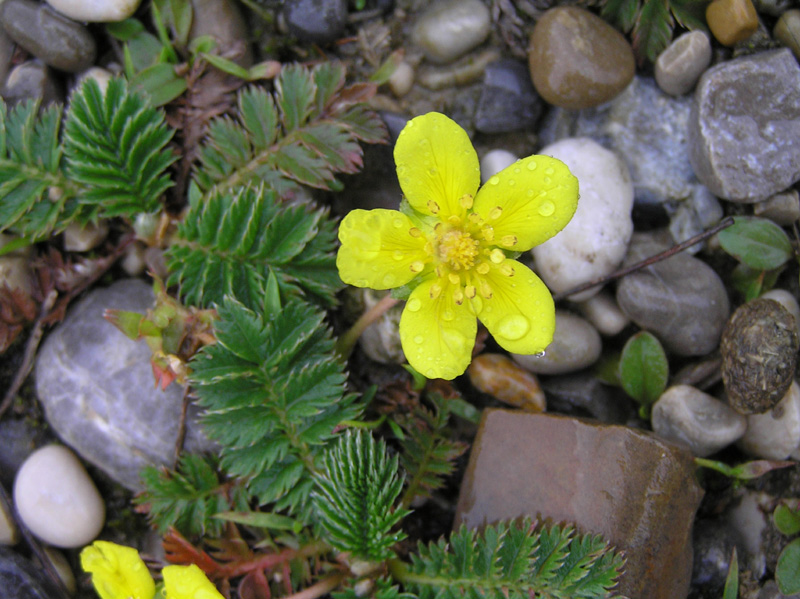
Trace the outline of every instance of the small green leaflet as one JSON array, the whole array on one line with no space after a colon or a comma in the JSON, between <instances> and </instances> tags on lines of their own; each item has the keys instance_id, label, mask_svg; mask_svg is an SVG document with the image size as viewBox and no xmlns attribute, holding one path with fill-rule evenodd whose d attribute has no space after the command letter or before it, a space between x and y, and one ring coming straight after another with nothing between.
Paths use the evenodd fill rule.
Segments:
<instances>
[{"instance_id":1,"label":"small green leaflet","mask_svg":"<svg viewBox=\"0 0 800 599\"><path fill-rule=\"evenodd\" d=\"M780 592L784 595L792 595L800 592L800 538L797 538L787 545L782 551L778 558L775 575Z\"/></svg>"},{"instance_id":2,"label":"small green leaflet","mask_svg":"<svg viewBox=\"0 0 800 599\"><path fill-rule=\"evenodd\" d=\"M669 367L666 355L659 341L650 332L642 331L629 338L622 351L619 366L619 376L622 386L626 393L638 402L644 407L649 407L657 400L666 387L669 371Z\"/></svg>"},{"instance_id":3,"label":"small green leaflet","mask_svg":"<svg viewBox=\"0 0 800 599\"><path fill-rule=\"evenodd\" d=\"M718 234L719 243L725 251L741 262L754 269L763 270L771 270L780 267L792 257L792 245L786 233L778 225L764 218L752 217L736 217L732 226L725 229Z\"/></svg>"}]
</instances>

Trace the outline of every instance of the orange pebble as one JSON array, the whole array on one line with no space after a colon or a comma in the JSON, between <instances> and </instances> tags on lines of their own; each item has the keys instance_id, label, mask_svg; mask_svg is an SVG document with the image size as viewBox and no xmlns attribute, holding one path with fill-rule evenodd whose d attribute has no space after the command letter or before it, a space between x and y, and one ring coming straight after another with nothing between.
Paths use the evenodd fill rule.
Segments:
<instances>
[{"instance_id":1,"label":"orange pebble","mask_svg":"<svg viewBox=\"0 0 800 599\"><path fill-rule=\"evenodd\" d=\"M758 19L756 11L751 0L715 0L706 8L706 18L709 28L717 40L725 46L731 46L750 37L758 29Z\"/></svg>"},{"instance_id":2,"label":"orange pebble","mask_svg":"<svg viewBox=\"0 0 800 599\"><path fill-rule=\"evenodd\" d=\"M479 390L490 395L503 402L529 412L544 412L546 408L545 396L535 375L523 369L508 357L500 354L482 354L473 359L467 371L471 382Z\"/></svg>"}]
</instances>

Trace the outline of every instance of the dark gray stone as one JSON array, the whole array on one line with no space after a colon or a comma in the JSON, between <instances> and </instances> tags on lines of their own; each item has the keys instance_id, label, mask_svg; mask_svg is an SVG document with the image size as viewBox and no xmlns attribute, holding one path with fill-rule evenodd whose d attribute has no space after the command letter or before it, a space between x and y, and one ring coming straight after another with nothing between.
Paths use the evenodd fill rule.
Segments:
<instances>
[{"instance_id":1,"label":"dark gray stone","mask_svg":"<svg viewBox=\"0 0 800 599\"><path fill-rule=\"evenodd\" d=\"M43 106L56 102L63 102L64 96L62 84L56 78L52 69L37 59L25 62L13 68L6 79L2 94L7 104L12 106L16 103L31 99L40 99Z\"/></svg>"},{"instance_id":2,"label":"dark gray stone","mask_svg":"<svg viewBox=\"0 0 800 599\"><path fill-rule=\"evenodd\" d=\"M18 554L8 549L0 547L0 587L4 599L66 599L64 595L48 577L45 571L36 567L29 561Z\"/></svg>"},{"instance_id":3,"label":"dark gray stone","mask_svg":"<svg viewBox=\"0 0 800 599\"><path fill-rule=\"evenodd\" d=\"M658 337L668 350L683 356L705 355L716 349L730 311L729 301L724 284L717 273L704 262L686 254L680 253L674 256L626 276L619 281L616 295L619 306L628 317L642 328L650 331ZM661 252L669 246L649 234L634 234L624 265L629 265Z\"/></svg>"},{"instance_id":4,"label":"dark gray stone","mask_svg":"<svg viewBox=\"0 0 800 599\"><path fill-rule=\"evenodd\" d=\"M22 420L5 417L0 422L0 482L10 489L13 484L15 474L24 461L35 449L51 440L42 428L36 428L26 420Z\"/></svg>"},{"instance_id":5,"label":"dark gray stone","mask_svg":"<svg viewBox=\"0 0 800 599\"><path fill-rule=\"evenodd\" d=\"M11 67L11 60L14 48L14 42L9 38L4 29L0 28L0 89L3 86L7 75Z\"/></svg>"},{"instance_id":6,"label":"dark gray stone","mask_svg":"<svg viewBox=\"0 0 800 599\"><path fill-rule=\"evenodd\" d=\"M73 307L64 321L44 340L36 362L36 390L48 421L57 434L83 458L101 469L112 478L131 490L140 490L139 471L145 465L172 464L182 405L183 388L173 382L164 392L155 386L150 363L151 352L144 341L133 342L103 318L104 310L112 308L145 313L154 301L151 286L140 280L130 279L120 281L107 288L95 290ZM196 422L196 411L190 409L185 447L190 451L202 451L213 448L200 432Z\"/></svg>"},{"instance_id":7,"label":"dark gray stone","mask_svg":"<svg viewBox=\"0 0 800 599\"><path fill-rule=\"evenodd\" d=\"M701 586L708 592L717 592L721 594L729 569L732 552L737 543L734 531L723 522L716 520L699 520L695 523L693 535L694 558L693 562L692 581L694 585Z\"/></svg>"},{"instance_id":8,"label":"dark gray stone","mask_svg":"<svg viewBox=\"0 0 800 599\"><path fill-rule=\"evenodd\" d=\"M290 33L303 42L326 44L334 41L343 34L348 14L346 0L289 0L285 5L283 14Z\"/></svg>"},{"instance_id":9,"label":"dark gray stone","mask_svg":"<svg viewBox=\"0 0 800 599\"><path fill-rule=\"evenodd\" d=\"M619 389L603 383L592 373L587 370L577 373L547 377L542 378L541 385L545 392L547 398L548 410L575 416L590 416L602 422L610 424L625 424L634 413L631 402Z\"/></svg>"},{"instance_id":10,"label":"dark gray stone","mask_svg":"<svg viewBox=\"0 0 800 599\"><path fill-rule=\"evenodd\" d=\"M29 52L53 68L74 73L82 71L93 65L96 55L96 45L94 39L86 27L63 16L50 8L47 4L35 2L31 0L5 0L0 7L0 18L7 33L12 39Z\"/></svg>"},{"instance_id":11,"label":"dark gray stone","mask_svg":"<svg viewBox=\"0 0 800 599\"><path fill-rule=\"evenodd\" d=\"M518 61L510 59L503 59L487 66L475 120L476 130L486 133L501 133L519 130L534 126L541 113L542 103L532 84L527 67Z\"/></svg>"},{"instance_id":12,"label":"dark gray stone","mask_svg":"<svg viewBox=\"0 0 800 599\"><path fill-rule=\"evenodd\" d=\"M757 202L787 188L800 179L800 115L800 67L789 49L780 49L756 54L721 63L705 72L698 83L689 123L689 157L697 177L719 197L741 203Z\"/></svg>"}]
</instances>

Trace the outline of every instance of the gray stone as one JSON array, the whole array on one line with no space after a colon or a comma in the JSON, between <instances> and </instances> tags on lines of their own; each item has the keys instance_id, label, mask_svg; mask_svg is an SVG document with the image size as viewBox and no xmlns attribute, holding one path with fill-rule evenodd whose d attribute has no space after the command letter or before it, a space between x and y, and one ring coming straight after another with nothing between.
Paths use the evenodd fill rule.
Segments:
<instances>
[{"instance_id":1,"label":"gray stone","mask_svg":"<svg viewBox=\"0 0 800 599\"><path fill-rule=\"evenodd\" d=\"M689 127L689 157L697 177L718 197L741 203L757 202L789 187L800 178L800 145L796 142L800 134L800 67L789 49L781 49L747 56L724 62L706 71L697 86Z\"/></svg>"},{"instance_id":2,"label":"gray stone","mask_svg":"<svg viewBox=\"0 0 800 599\"><path fill-rule=\"evenodd\" d=\"M491 18L489 10L485 4L479 0L439 0L427 8L416 21L412 33L412 42L421 47L428 61L440 64L452 62L480 44L487 38L491 29Z\"/></svg>"},{"instance_id":3,"label":"gray stone","mask_svg":"<svg viewBox=\"0 0 800 599\"><path fill-rule=\"evenodd\" d=\"M343 34L348 14L346 0L291 0L285 4L283 13L289 32L303 42L326 44L334 41Z\"/></svg>"},{"instance_id":4,"label":"gray stone","mask_svg":"<svg viewBox=\"0 0 800 599\"><path fill-rule=\"evenodd\" d=\"M737 538L733 531L722 521L707 519L696 521L693 533L694 561L692 576L692 583L719 594L723 587L729 570L732 552L736 545Z\"/></svg>"},{"instance_id":5,"label":"gray stone","mask_svg":"<svg viewBox=\"0 0 800 599\"><path fill-rule=\"evenodd\" d=\"M10 549L0 547L0 586L2 590L4 599L67 599L44 570L35 566L29 561Z\"/></svg>"},{"instance_id":6,"label":"gray stone","mask_svg":"<svg viewBox=\"0 0 800 599\"><path fill-rule=\"evenodd\" d=\"M686 94L692 90L703 72L710 66L712 51L709 37L705 32L697 30L685 33L677 38L659 55L655 65L655 79L661 89L666 93L676 96Z\"/></svg>"},{"instance_id":7,"label":"gray stone","mask_svg":"<svg viewBox=\"0 0 800 599\"><path fill-rule=\"evenodd\" d=\"M0 483L10 488L12 484L17 471L24 461L36 448L44 443L52 440L41 427L35 427L26 419L14 419L7 416L0 421Z\"/></svg>"},{"instance_id":8,"label":"gray stone","mask_svg":"<svg viewBox=\"0 0 800 599\"><path fill-rule=\"evenodd\" d=\"M754 204L753 209L754 216L760 216L771 220L781 226L790 226L798 220L800 220L800 195L797 190L791 189L784 192L780 192L761 202Z\"/></svg>"},{"instance_id":9,"label":"gray stone","mask_svg":"<svg viewBox=\"0 0 800 599\"><path fill-rule=\"evenodd\" d=\"M633 413L632 404L619 388L608 385L599 380L591 371L587 371L562 375L543 377L541 383L545 392L550 411L581 417L589 416L607 424L625 424Z\"/></svg>"},{"instance_id":10,"label":"gray stone","mask_svg":"<svg viewBox=\"0 0 800 599\"><path fill-rule=\"evenodd\" d=\"M587 321L579 316L563 311L557 311L554 336L553 340L547 347L543 353L530 355L512 354L513 359L527 370L539 374L561 374L578 371L591 365L599 359L602 349L602 342L598 331Z\"/></svg>"},{"instance_id":11,"label":"gray stone","mask_svg":"<svg viewBox=\"0 0 800 599\"><path fill-rule=\"evenodd\" d=\"M4 84L5 80L11 67L11 61L14 49L14 42L9 38L4 29L0 28L0 89Z\"/></svg>"},{"instance_id":12,"label":"gray stone","mask_svg":"<svg viewBox=\"0 0 800 599\"><path fill-rule=\"evenodd\" d=\"M519 130L534 126L542 110L542 103L531 82L529 72L525 65L513 59L503 59L487 66L475 120L475 126L478 131L485 133L501 133Z\"/></svg>"},{"instance_id":13,"label":"gray stone","mask_svg":"<svg viewBox=\"0 0 800 599\"><path fill-rule=\"evenodd\" d=\"M150 362L151 353L144 341L133 342L103 318L104 310L112 308L143 313L153 305L153 294L150 286L141 280L129 279L117 282L110 287L93 291L71 309L63 323L53 330L43 343L36 362L36 391L50 425L63 440L86 460L103 470L109 476L131 490L140 490L139 471L144 465L164 465L173 463L184 390L174 383L164 391L155 387ZM212 447L199 431L195 410L189 409L185 447L189 451L204 451Z\"/></svg>"},{"instance_id":14,"label":"gray stone","mask_svg":"<svg viewBox=\"0 0 800 599\"><path fill-rule=\"evenodd\" d=\"M691 103L691 97L672 97L661 91L651 77L636 76L625 90L612 101L598 107L579 111L556 109L551 110L543 125L540 138L544 145L565 137L589 137L618 154L628 167L633 185L636 205L657 204L680 201L690 196L698 183L688 159L688 126Z\"/></svg>"},{"instance_id":15,"label":"gray stone","mask_svg":"<svg viewBox=\"0 0 800 599\"><path fill-rule=\"evenodd\" d=\"M686 254L681 253L637 271L621 279L617 286L617 302L624 313L642 328L653 332L670 351L683 356L705 355L716 349L730 311L730 305L724 284L717 273L704 262ZM625 264L629 265L659 253L670 246L657 240L651 234L634 234Z\"/></svg>"},{"instance_id":16,"label":"gray stone","mask_svg":"<svg viewBox=\"0 0 800 599\"><path fill-rule=\"evenodd\" d=\"M62 85L55 77L53 70L39 60L31 60L18 65L12 69L7 78L1 94L8 105L12 106L19 102L31 99L40 99L43 106L56 102L63 102L64 96Z\"/></svg>"},{"instance_id":17,"label":"gray stone","mask_svg":"<svg viewBox=\"0 0 800 599\"><path fill-rule=\"evenodd\" d=\"M192 5L194 10L192 24L189 35L190 39L204 35L211 35L217 42L221 51L232 50L237 54L230 58L245 68L252 65L253 58L248 29L238 3L233 0L192 0Z\"/></svg>"},{"instance_id":18,"label":"gray stone","mask_svg":"<svg viewBox=\"0 0 800 599\"><path fill-rule=\"evenodd\" d=\"M94 39L86 27L63 16L46 5L28 0L5 0L0 7L0 20L9 36L22 47L51 67L68 72L76 73L91 67L96 57L96 45Z\"/></svg>"},{"instance_id":19,"label":"gray stone","mask_svg":"<svg viewBox=\"0 0 800 599\"><path fill-rule=\"evenodd\" d=\"M769 411L761 414L752 414L747 417L747 430L744 436L739 441L738 446L746 453L755 457L771 460L783 460L789 457L800 445L800 386L794 381L788 391L775 407Z\"/></svg>"},{"instance_id":20,"label":"gray stone","mask_svg":"<svg viewBox=\"0 0 800 599\"><path fill-rule=\"evenodd\" d=\"M708 228L716 224L724 215L723 209L718 199L703 185L696 185L691 196L670 210L669 230L673 240L677 243L683 242L699 234ZM701 251L707 244L703 241L684 250L692 255Z\"/></svg>"}]
</instances>

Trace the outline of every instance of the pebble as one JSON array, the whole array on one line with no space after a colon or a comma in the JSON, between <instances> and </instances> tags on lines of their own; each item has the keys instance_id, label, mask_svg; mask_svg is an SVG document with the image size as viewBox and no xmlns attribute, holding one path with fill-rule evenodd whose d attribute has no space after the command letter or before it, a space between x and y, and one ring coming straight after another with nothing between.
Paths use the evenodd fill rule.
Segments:
<instances>
[{"instance_id":1,"label":"pebble","mask_svg":"<svg viewBox=\"0 0 800 599\"><path fill-rule=\"evenodd\" d=\"M627 556L626 573L615 592L625 596L653 599L673 599L687 597L692 569L691 535L693 518L703 493L696 480L693 458L690 453L645 432L625 427L604 425L566 417L499 409L485 409L472 450L460 494L454 526L478 527L503 519L513 519L523 516L549 518L556 522L573 522L581 532L600 533Z\"/></svg>"},{"instance_id":2,"label":"pebble","mask_svg":"<svg viewBox=\"0 0 800 599\"><path fill-rule=\"evenodd\" d=\"M15 419L6 415L0 422L0 459L0 483L10 488L13 484L16 473L23 462L37 447L52 440L43 427L37 427L26 419Z\"/></svg>"},{"instance_id":3,"label":"pebble","mask_svg":"<svg viewBox=\"0 0 800 599\"><path fill-rule=\"evenodd\" d=\"M779 49L742 57L724 62L706 71L698 84L689 123L689 157L697 177L718 197L741 203L755 203L789 187L800 178L800 144L795 143L800 133L800 67L789 49Z\"/></svg>"},{"instance_id":4,"label":"pebble","mask_svg":"<svg viewBox=\"0 0 800 599\"><path fill-rule=\"evenodd\" d=\"M793 315L777 301L760 298L748 302L737 308L725 326L720 344L722 360L722 376L729 404L741 414L763 413L773 408L787 392L794 379L800 340L797 333L797 323Z\"/></svg>"},{"instance_id":5,"label":"pebble","mask_svg":"<svg viewBox=\"0 0 800 599\"><path fill-rule=\"evenodd\" d=\"M711 62L712 52L709 37L702 31L697 30L685 33L677 38L658 56L655 66L655 78L661 90L670 95L677 96L689 93L694 87L702 73L707 69Z\"/></svg>"},{"instance_id":6,"label":"pebble","mask_svg":"<svg viewBox=\"0 0 800 599\"><path fill-rule=\"evenodd\" d=\"M68 224L63 233L63 246L65 250L76 252L86 252L99 246L107 237L109 230L107 222L102 220L95 223L90 223L83 225L75 222Z\"/></svg>"},{"instance_id":7,"label":"pebble","mask_svg":"<svg viewBox=\"0 0 800 599\"><path fill-rule=\"evenodd\" d=\"M58 435L84 459L101 469L111 478L132 491L140 490L139 470L146 465L164 465L173 463L184 390L174 383L163 391L155 386L150 362L151 352L144 340L136 342L129 339L103 318L103 310L111 308L133 311L144 314L152 306L154 299L151 287L141 280L123 279L106 288L95 289L73 306L62 323L50 332L40 348L35 367L36 392L48 422ZM187 428L184 448L189 451L213 450L215 446L204 438L197 423L198 408L190 404L186 424Z\"/></svg>"},{"instance_id":8,"label":"pebble","mask_svg":"<svg viewBox=\"0 0 800 599\"><path fill-rule=\"evenodd\" d=\"M554 293L564 292L576 286L613 272L624 258L633 229L631 214L633 202L633 186L626 166L616 155L589 138L568 138L542 148L538 153L552 156L567 164L580 183L580 199L574 217L559 234L532 250L537 272ZM599 292L599 286L574 295L569 298L580 302Z\"/></svg>"},{"instance_id":9,"label":"pebble","mask_svg":"<svg viewBox=\"0 0 800 599\"><path fill-rule=\"evenodd\" d=\"M82 464L70 450L60 445L49 445L35 451L23 464L16 476L13 492L15 506L22 523L35 535L44 542L57 547L74 548L88 544L98 535L105 522L105 507L101 496Z\"/></svg>"},{"instance_id":10,"label":"pebble","mask_svg":"<svg viewBox=\"0 0 800 599\"><path fill-rule=\"evenodd\" d=\"M771 289L760 296L761 299L770 299L778 302L794 317L795 323L795 330L798 335L800 335L800 305L794 295L788 291L783 289Z\"/></svg>"},{"instance_id":11,"label":"pebble","mask_svg":"<svg viewBox=\"0 0 800 599\"><path fill-rule=\"evenodd\" d=\"M43 550L49 561L68 593L72 595L76 592L77 586L74 574L66 558L62 552L52 547L44 546Z\"/></svg>"},{"instance_id":12,"label":"pebble","mask_svg":"<svg viewBox=\"0 0 800 599\"><path fill-rule=\"evenodd\" d=\"M583 109L597 106L614 98L630 83L635 71L635 62L632 49L621 33L590 11L575 6L560 6L548 10L539 18L530 37L529 56L529 66L534 86L545 101L556 106L571 109Z\"/></svg>"},{"instance_id":13,"label":"pebble","mask_svg":"<svg viewBox=\"0 0 800 599\"><path fill-rule=\"evenodd\" d=\"M796 189L790 189L783 192L779 192L765 200L757 203L753 205L753 212L755 216L760 216L771 220L781 226L790 226L800 219L800 195Z\"/></svg>"},{"instance_id":14,"label":"pebble","mask_svg":"<svg viewBox=\"0 0 800 599\"><path fill-rule=\"evenodd\" d=\"M747 429L744 435L738 442L738 447L746 453L757 458L772 460L782 460L788 458L800 445L800 387L797 382L793 381L788 391L775 407L766 413L747 415Z\"/></svg>"},{"instance_id":15,"label":"pebble","mask_svg":"<svg viewBox=\"0 0 800 599\"><path fill-rule=\"evenodd\" d=\"M536 376L523 369L512 360L504 355L485 353L474 358L467 370L469 378L474 387L480 391L490 395L502 402L528 412L544 412L546 408L546 399L543 391Z\"/></svg>"},{"instance_id":16,"label":"pebble","mask_svg":"<svg viewBox=\"0 0 800 599\"><path fill-rule=\"evenodd\" d=\"M86 80L91 79L97 83L101 91L105 93L106 90L110 81L114 76L112 72L104 68L96 66L92 66L81 74L75 81L74 88L80 87Z\"/></svg>"},{"instance_id":17,"label":"pebble","mask_svg":"<svg viewBox=\"0 0 800 599\"><path fill-rule=\"evenodd\" d=\"M733 550L736 546L737 537L730 528L722 521L718 519L703 519L695 522L693 534L693 547L694 551L692 583L712 591L722 591L729 569Z\"/></svg>"},{"instance_id":18,"label":"pebble","mask_svg":"<svg viewBox=\"0 0 800 599\"><path fill-rule=\"evenodd\" d=\"M735 442L744 434L747 425L745 417L717 399L689 385L675 385L668 388L659 398L653 407L651 422L654 431L663 438L685 446L697 457L707 457Z\"/></svg>"},{"instance_id":19,"label":"pebble","mask_svg":"<svg viewBox=\"0 0 800 599\"><path fill-rule=\"evenodd\" d=\"M724 215L724 211L718 199L703 185L698 185L693 188L692 193L686 200L678 204L677 208L670 210L669 230L673 240L677 243L685 241L699 234L708 228L718 223ZM699 253L708 243L703 241L683 250L690 254Z\"/></svg>"},{"instance_id":20,"label":"pebble","mask_svg":"<svg viewBox=\"0 0 800 599\"><path fill-rule=\"evenodd\" d=\"M93 37L85 26L70 20L42 4L28 0L5 0L0 7L0 19L8 35L23 48L53 68L73 73L81 72L94 64L96 53L96 45Z\"/></svg>"},{"instance_id":21,"label":"pebble","mask_svg":"<svg viewBox=\"0 0 800 599\"><path fill-rule=\"evenodd\" d=\"M42 105L46 106L55 102L63 102L64 96L62 85L55 77L53 71L39 60L31 60L18 65L12 69L7 78L2 93L3 98L10 107L19 102L31 99L40 99Z\"/></svg>"},{"instance_id":22,"label":"pebble","mask_svg":"<svg viewBox=\"0 0 800 599\"><path fill-rule=\"evenodd\" d=\"M93 22L116 22L124 20L132 16L142 1L139 0L46 0L47 3L60 13L76 21Z\"/></svg>"},{"instance_id":23,"label":"pebble","mask_svg":"<svg viewBox=\"0 0 800 599\"><path fill-rule=\"evenodd\" d=\"M216 40L221 50L239 50L231 59L244 68L250 67L253 63L252 44L248 42L251 39L246 22L243 16L238 2L234 0L191 0L193 8L193 17L188 39L192 39L204 35L210 35ZM328 7L321 7L322 12Z\"/></svg>"},{"instance_id":24,"label":"pebble","mask_svg":"<svg viewBox=\"0 0 800 599\"><path fill-rule=\"evenodd\" d=\"M773 30L773 34L776 39L791 50L797 59L800 59L800 9L796 9L787 10L780 16Z\"/></svg>"},{"instance_id":25,"label":"pebble","mask_svg":"<svg viewBox=\"0 0 800 599\"><path fill-rule=\"evenodd\" d=\"M773 580L769 580L764 583L755 599L800 599L800 594L784 595L781 593L777 583Z\"/></svg>"},{"instance_id":26,"label":"pebble","mask_svg":"<svg viewBox=\"0 0 800 599\"><path fill-rule=\"evenodd\" d=\"M720 337L730 312L730 305L724 283L716 272L704 262L689 255L681 253L627 275L618 281L616 296L618 304L624 313L640 327L654 333L668 350L682 356L703 356L717 349ZM630 265L657 254L670 247L651 233L638 233L633 236L625 265Z\"/></svg>"},{"instance_id":27,"label":"pebble","mask_svg":"<svg viewBox=\"0 0 800 599\"><path fill-rule=\"evenodd\" d=\"M427 60L439 64L446 64L454 61L482 43L488 36L491 30L491 17L488 7L480 0L437 0L421 14L414 25L411 36L413 43L421 47Z\"/></svg>"},{"instance_id":28,"label":"pebble","mask_svg":"<svg viewBox=\"0 0 800 599\"><path fill-rule=\"evenodd\" d=\"M537 121L542 111L542 103L532 84L528 70L521 62L511 59L504 59L488 64L485 71L483 84L475 117L475 127L479 132L492 134L516 131L532 127Z\"/></svg>"},{"instance_id":29,"label":"pebble","mask_svg":"<svg viewBox=\"0 0 800 599\"><path fill-rule=\"evenodd\" d=\"M406 362L405 356L401 344L399 330L399 324L404 305L400 303L387 311L377 320L364 330L358 341L360 347L369 358L381 364L402 364ZM367 289L354 289L353 293L357 296L357 301L364 306L362 312L370 309L375 306L386 293Z\"/></svg>"},{"instance_id":30,"label":"pebble","mask_svg":"<svg viewBox=\"0 0 800 599\"><path fill-rule=\"evenodd\" d=\"M3 591L3 599L52 599L64 596L51 580L46 572L12 550L0 546L0 587Z\"/></svg>"},{"instance_id":31,"label":"pebble","mask_svg":"<svg viewBox=\"0 0 800 599\"><path fill-rule=\"evenodd\" d=\"M610 424L623 424L627 422L633 413L632 404L624 395L620 388L604 384L591 370L563 375L549 376L541 381L550 411L557 412L579 417L590 417L602 422Z\"/></svg>"},{"instance_id":32,"label":"pebble","mask_svg":"<svg viewBox=\"0 0 800 599\"><path fill-rule=\"evenodd\" d=\"M617 304L615 299L609 292L602 291L584 301L579 303L578 307L587 320L597 329L600 334L607 336L613 336L618 334L630 323L630 319L623 313Z\"/></svg>"},{"instance_id":33,"label":"pebble","mask_svg":"<svg viewBox=\"0 0 800 599\"><path fill-rule=\"evenodd\" d=\"M758 29L758 16L751 0L714 0L706 7L706 20L711 32L720 43L726 46L731 46L747 39Z\"/></svg>"},{"instance_id":34,"label":"pebble","mask_svg":"<svg viewBox=\"0 0 800 599\"><path fill-rule=\"evenodd\" d=\"M0 546L6 546L15 545L19 539L18 531L11 514L6 509L4 503L0 502Z\"/></svg>"},{"instance_id":35,"label":"pebble","mask_svg":"<svg viewBox=\"0 0 800 599\"><path fill-rule=\"evenodd\" d=\"M347 21L348 13L346 0L293 0L284 5L283 15L289 32L299 40L303 42L322 44L331 43L343 35Z\"/></svg>"},{"instance_id":36,"label":"pebble","mask_svg":"<svg viewBox=\"0 0 800 599\"><path fill-rule=\"evenodd\" d=\"M793 0L752 0L758 14L766 14L775 17L779 17L790 9L794 3Z\"/></svg>"},{"instance_id":37,"label":"pebble","mask_svg":"<svg viewBox=\"0 0 800 599\"><path fill-rule=\"evenodd\" d=\"M387 82L392 93L399 98L405 96L413 87L415 73L413 67L406 61L402 61L397 66Z\"/></svg>"},{"instance_id":38,"label":"pebble","mask_svg":"<svg viewBox=\"0 0 800 599\"><path fill-rule=\"evenodd\" d=\"M13 40L6 34L4 29L0 26L0 88L2 88L12 64L12 59L15 46Z\"/></svg>"},{"instance_id":39,"label":"pebble","mask_svg":"<svg viewBox=\"0 0 800 599\"><path fill-rule=\"evenodd\" d=\"M652 77L636 76L619 96L600 107L578 111L554 109L549 112L540 131L541 144L549 144L566 137L589 137L617 154L627 165L634 188L635 203L638 210L653 205L678 204L693 194L698 182L688 158L688 126L692 103L690 96L673 97L661 91Z\"/></svg>"},{"instance_id":40,"label":"pebble","mask_svg":"<svg viewBox=\"0 0 800 599\"><path fill-rule=\"evenodd\" d=\"M30 295L32 290L32 275L29 264L30 259L26 257L15 255L2 255L0 258L0 284L4 284L10 289L21 289L25 294Z\"/></svg>"},{"instance_id":41,"label":"pebble","mask_svg":"<svg viewBox=\"0 0 800 599\"><path fill-rule=\"evenodd\" d=\"M481 182L483 184L494 175L511 165L519 159L515 154L503 149L493 149L486 153L480 160Z\"/></svg>"},{"instance_id":42,"label":"pebble","mask_svg":"<svg viewBox=\"0 0 800 599\"><path fill-rule=\"evenodd\" d=\"M750 569L757 580L764 575L766 568L766 561L762 541L768 525L766 515L774 509L774 499L764 493L752 490L742 486L732 499L731 506L724 514L724 520L737 539L738 556L740 571Z\"/></svg>"},{"instance_id":43,"label":"pebble","mask_svg":"<svg viewBox=\"0 0 800 599\"><path fill-rule=\"evenodd\" d=\"M548 345L543 354L524 355L520 354L512 354L513 359L528 371L539 374L561 374L575 372L591 365L599 359L602 349L602 342L598 331L587 321L579 316L563 311L557 311L555 329L553 341Z\"/></svg>"}]
</instances>

